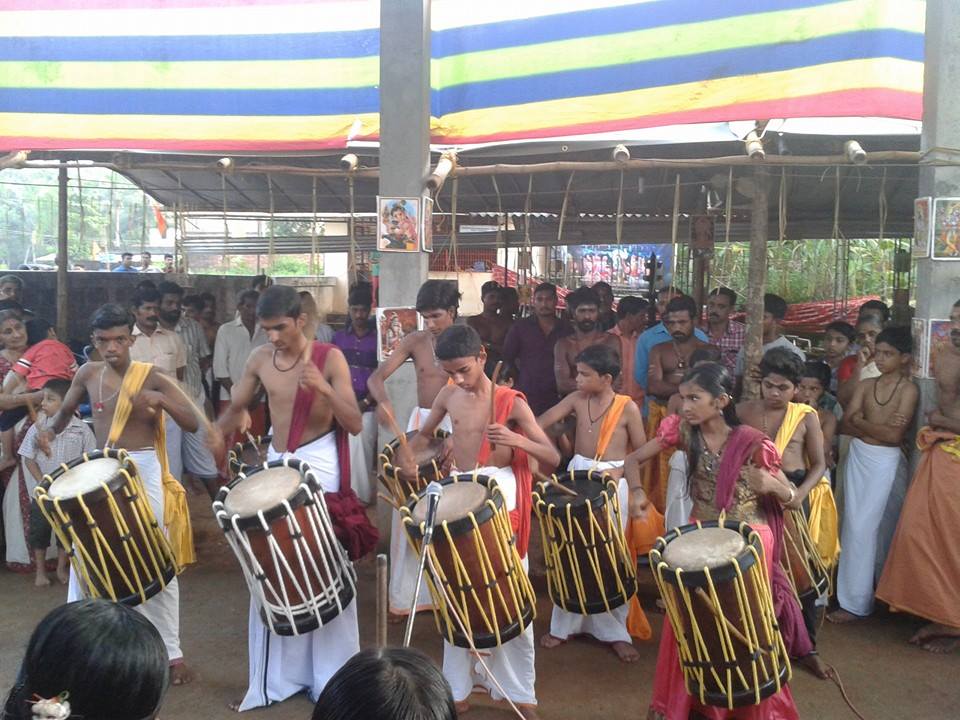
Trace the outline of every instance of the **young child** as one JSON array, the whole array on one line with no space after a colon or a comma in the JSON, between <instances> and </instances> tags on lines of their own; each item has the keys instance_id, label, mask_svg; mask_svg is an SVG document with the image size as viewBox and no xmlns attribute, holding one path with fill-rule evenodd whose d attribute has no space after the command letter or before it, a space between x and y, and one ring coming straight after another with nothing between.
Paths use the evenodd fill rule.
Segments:
<instances>
[{"instance_id":1,"label":"young child","mask_svg":"<svg viewBox=\"0 0 960 720\"><path fill-rule=\"evenodd\" d=\"M845 321L835 321L826 326L823 343L825 360L832 373L827 388L832 392L837 392L837 371L841 363L851 352L856 333L855 328Z\"/></svg>"},{"instance_id":2,"label":"young child","mask_svg":"<svg viewBox=\"0 0 960 720\"><path fill-rule=\"evenodd\" d=\"M829 615L828 619L836 623L850 622L871 615L874 604L874 584L877 556L890 538L882 538L888 501L900 473L906 474L905 460L901 447L918 402L918 389L908 375L913 342L908 328L890 327L880 332L875 339L872 359L881 375L858 382L841 424L842 432L853 437L846 458L843 514L841 544L843 551L840 558L837 582L837 597L840 608Z\"/></svg>"},{"instance_id":3,"label":"young child","mask_svg":"<svg viewBox=\"0 0 960 720\"><path fill-rule=\"evenodd\" d=\"M547 473L559 463L559 454L541 429L522 394L504 386L495 386L483 372L486 356L480 337L472 327L455 324L441 333L436 343L436 358L452 382L440 390L419 432L407 446L399 451L402 467L412 474L416 468L413 456L430 438L445 416L449 416L453 429L451 438L454 467L462 471L474 471L493 478L502 491L516 537L516 544L526 571L532 504L532 481L527 456L537 460ZM533 625L528 625L522 634L498 647L485 651L487 665L525 717L531 720L537 719L536 706ZM459 714L469 709L467 699L476 686L484 688L496 697L498 692L469 650L444 642L443 671L451 686ZM492 392L494 401L495 422L490 422Z\"/></svg>"},{"instance_id":4,"label":"young child","mask_svg":"<svg viewBox=\"0 0 960 720\"><path fill-rule=\"evenodd\" d=\"M42 390L41 411L38 415L37 423L29 428L19 448L19 453L28 471L25 477L25 484L32 499L33 490L46 474L51 473L60 466L96 448L95 436L85 422L76 417L72 418L65 430L52 441L49 456L40 450L36 442L37 433L41 428L46 429L50 421L60 409L63 399L70 387L72 381L61 379L52 379L45 383ZM51 543L51 528L35 500L31 499L29 534L30 545L34 555L36 570L35 585L39 587L51 584L45 569L46 553ZM57 577L62 584L67 584L69 577L66 554L62 547L58 547Z\"/></svg>"},{"instance_id":5,"label":"young child","mask_svg":"<svg viewBox=\"0 0 960 720\"><path fill-rule=\"evenodd\" d=\"M576 355L576 390L537 419L541 427L546 428L571 415L576 418L575 453L568 465L568 470L606 470L620 479L618 491L623 520L626 526L628 495L626 483L622 476L623 460L630 451L643 445L646 441L641 412L629 396L614 393L613 384L620 372L619 356L607 346L593 345ZM639 656L631 641L627 626L628 605L624 604L609 613L586 615L568 612L553 606L550 631L540 639L541 647L552 648L564 643L571 635L588 634L609 645L622 662L635 662Z\"/></svg>"},{"instance_id":6,"label":"young child","mask_svg":"<svg viewBox=\"0 0 960 720\"><path fill-rule=\"evenodd\" d=\"M803 376L797 389L796 401L807 405L817 410L820 425L824 440L824 453L828 468L833 468L835 464L835 445L838 422L836 411L824 404L824 398L831 397L827 391L831 380L831 369L828 363L821 361L807 361L804 366ZM836 409L842 413L838 404Z\"/></svg>"}]
</instances>

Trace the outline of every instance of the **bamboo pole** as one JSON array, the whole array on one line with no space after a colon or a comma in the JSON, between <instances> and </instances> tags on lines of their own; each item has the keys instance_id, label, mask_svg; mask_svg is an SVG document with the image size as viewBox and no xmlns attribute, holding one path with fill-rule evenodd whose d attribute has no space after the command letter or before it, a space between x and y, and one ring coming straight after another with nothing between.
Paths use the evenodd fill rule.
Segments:
<instances>
[{"instance_id":1,"label":"bamboo pole","mask_svg":"<svg viewBox=\"0 0 960 720\"><path fill-rule=\"evenodd\" d=\"M748 278L746 298L746 320L745 363L743 399L753 399L759 397L759 382L753 378L753 372L761 360L763 340L762 334L763 304L767 272L768 194L768 171L766 167L761 166L754 169L754 189L752 199L750 241L750 248L748 264Z\"/></svg>"},{"instance_id":2,"label":"bamboo pole","mask_svg":"<svg viewBox=\"0 0 960 720\"><path fill-rule=\"evenodd\" d=\"M68 261L68 179L66 167L60 167L58 174L58 242L57 265L57 295L56 299L57 315L57 332L60 340L64 342L68 341Z\"/></svg>"}]
</instances>

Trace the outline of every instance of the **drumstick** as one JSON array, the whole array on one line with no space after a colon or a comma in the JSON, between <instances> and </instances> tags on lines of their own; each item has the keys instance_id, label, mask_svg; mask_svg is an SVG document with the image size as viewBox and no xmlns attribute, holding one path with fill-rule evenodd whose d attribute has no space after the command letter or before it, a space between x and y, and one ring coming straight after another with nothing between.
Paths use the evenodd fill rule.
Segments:
<instances>
[{"instance_id":1,"label":"drumstick","mask_svg":"<svg viewBox=\"0 0 960 720\"><path fill-rule=\"evenodd\" d=\"M388 407L381 405L381 408L386 416L390 429L398 439L401 446L406 447L406 434L400 431L399 427L392 413Z\"/></svg>"},{"instance_id":2,"label":"drumstick","mask_svg":"<svg viewBox=\"0 0 960 720\"><path fill-rule=\"evenodd\" d=\"M538 472L534 474L537 479L558 490L562 493L575 497L579 497L579 494L574 490L563 485L556 480L541 473Z\"/></svg>"},{"instance_id":3,"label":"drumstick","mask_svg":"<svg viewBox=\"0 0 960 720\"><path fill-rule=\"evenodd\" d=\"M729 632L745 646L749 649L754 649L755 645L735 627L719 610L715 605L708 594L702 588L698 587L694 591L715 618L723 623ZM770 656L770 651L757 644L756 648L765 654Z\"/></svg>"},{"instance_id":4,"label":"drumstick","mask_svg":"<svg viewBox=\"0 0 960 720\"><path fill-rule=\"evenodd\" d=\"M376 578L377 582L376 607L376 643L378 648L385 648L387 644L388 586L388 569L387 556L381 552L376 558L377 566Z\"/></svg>"},{"instance_id":5,"label":"drumstick","mask_svg":"<svg viewBox=\"0 0 960 720\"><path fill-rule=\"evenodd\" d=\"M497 362L497 363L492 374L491 380L490 417L490 424L496 424L496 405L495 405L497 381L502 367L503 362L502 360ZM495 444L490 440L490 448L491 452L495 448Z\"/></svg>"},{"instance_id":6,"label":"drumstick","mask_svg":"<svg viewBox=\"0 0 960 720\"><path fill-rule=\"evenodd\" d=\"M261 462L265 461L265 457L260 446L260 444L248 429L245 434L248 440L256 452L258 457L261 461Z\"/></svg>"}]
</instances>

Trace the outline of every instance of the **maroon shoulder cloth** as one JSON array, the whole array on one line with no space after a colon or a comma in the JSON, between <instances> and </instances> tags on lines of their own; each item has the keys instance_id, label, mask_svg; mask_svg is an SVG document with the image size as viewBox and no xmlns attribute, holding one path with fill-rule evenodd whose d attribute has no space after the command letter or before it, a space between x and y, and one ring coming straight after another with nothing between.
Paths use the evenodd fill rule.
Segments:
<instances>
[{"instance_id":1,"label":"maroon shoulder cloth","mask_svg":"<svg viewBox=\"0 0 960 720\"><path fill-rule=\"evenodd\" d=\"M369 520L363 507L351 486L351 472L349 448L349 434L333 419L340 474L340 483L338 492L323 493L334 527L335 533L351 560L356 560L375 550L379 537L378 530ZM295 455L306 427L314 396L312 391L301 386L297 389L291 421L287 450ZM320 370L324 369L328 353L335 345L314 341L311 360Z\"/></svg>"}]
</instances>

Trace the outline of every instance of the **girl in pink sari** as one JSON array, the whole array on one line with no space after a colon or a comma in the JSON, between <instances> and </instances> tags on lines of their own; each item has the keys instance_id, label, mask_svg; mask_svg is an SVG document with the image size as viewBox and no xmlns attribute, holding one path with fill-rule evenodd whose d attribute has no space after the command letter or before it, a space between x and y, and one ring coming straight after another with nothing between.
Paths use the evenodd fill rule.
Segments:
<instances>
[{"instance_id":1,"label":"girl in pink sari","mask_svg":"<svg viewBox=\"0 0 960 720\"><path fill-rule=\"evenodd\" d=\"M780 470L780 455L771 441L761 432L739 423L732 400L733 380L725 368L717 363L703 363L688 371L679 388L682 404L681 414L669 416L661 423L656 436L625 460L625 476L630 487L630 516L642 519L649 504L641 488L641 465L663 451L678 448L687 454L688 466L693 469L688 480L687 493L694 504L690 520L715 521L723 510L729 519L746 521L760 536L771 577L772 592L778 620L788 651L801 650L804 642L809 644L799 607L777 561L783 534L782 504L790 502L793 492ZM797 720L799 716L788 686L759 704L733 710L703 705L687 692L671 625L665 620L660 644L653 697L647 720L687 720L691 717L710 719L733 718L740 720Z\"/></svg>"}]
</instances>

